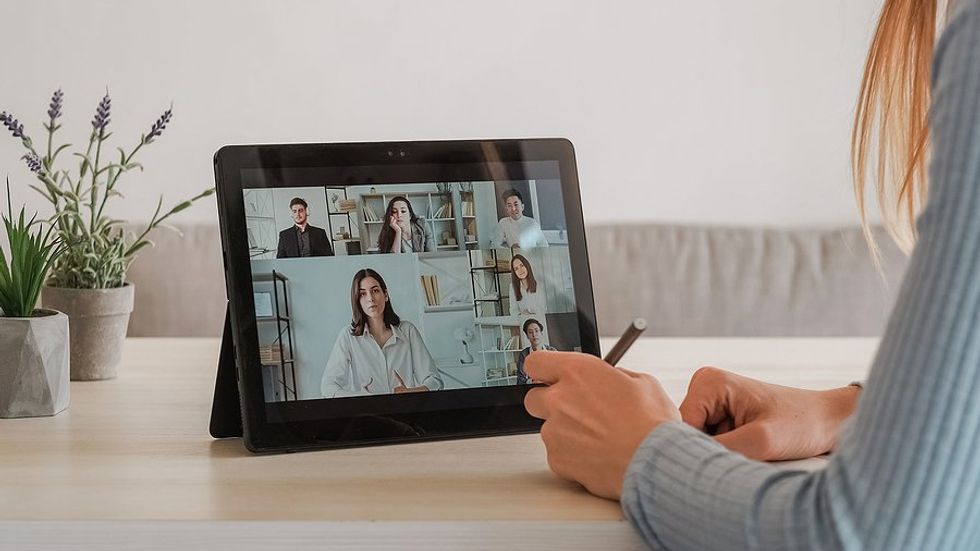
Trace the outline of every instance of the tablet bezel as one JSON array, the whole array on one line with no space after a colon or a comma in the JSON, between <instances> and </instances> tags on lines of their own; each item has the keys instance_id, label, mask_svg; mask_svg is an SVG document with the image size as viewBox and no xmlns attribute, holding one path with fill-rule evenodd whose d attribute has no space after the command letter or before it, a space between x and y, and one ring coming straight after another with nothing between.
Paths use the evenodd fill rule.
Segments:
<instances>
[{"instance_id":1,"label":"tablet bezel","mask_svg":"<svg viewBox=\"0 0 980 551\"><path fill-rule=\"evenodd\" d=\"M304 144L236 145L222 147L214 156L219 217L245 444L253 452L278 452L532 432L540 429L541 421L526 414L522 400L530 385L444 390L427 393L277 402L275 408L266 407L258 354L258 333L255 319L242 187L242 169L258 168L264 170L335 167L408 167L413 165L453 167L483 165L488 173L497 168L536 161L558 162L582 351L599 356L599 344L581 201L573 146L567 139L541 139ZM285 413L292 420L276 421L269 418L272 409ZM351 181L343 185L387 184L391 181ZM288 181L271 187L292 187Z\"/></svg>"}]
</instances>

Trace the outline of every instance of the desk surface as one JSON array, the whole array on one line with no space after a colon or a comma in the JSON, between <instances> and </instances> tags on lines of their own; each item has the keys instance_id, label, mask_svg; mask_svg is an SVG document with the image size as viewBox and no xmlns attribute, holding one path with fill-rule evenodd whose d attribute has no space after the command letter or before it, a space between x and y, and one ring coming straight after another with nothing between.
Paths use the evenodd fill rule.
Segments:
<instances>
[{"instance_id":1,"label":"desk surface","mask_svg":"<svg viewBox=\"0 0 980 551\"><path fill-rule=\"evenodd\" d=\"M118 380L72 383L70 409L51 418L0 420L0 520L85 520L452 521L616 521L622 518L618 503L593 497L576 485L559 480L547 470L544 448L537 434L267 456L251 456L237 439L212 441L207 430L219 342L211 339L129 339ZM873 339L645 339L638 342L622 363L626 368L658 374L675 401L682 397L691 373L703 364L715 365L773 382L813 388L830 388L864 377L877 342Z\"/></svg>"}]
</instances>

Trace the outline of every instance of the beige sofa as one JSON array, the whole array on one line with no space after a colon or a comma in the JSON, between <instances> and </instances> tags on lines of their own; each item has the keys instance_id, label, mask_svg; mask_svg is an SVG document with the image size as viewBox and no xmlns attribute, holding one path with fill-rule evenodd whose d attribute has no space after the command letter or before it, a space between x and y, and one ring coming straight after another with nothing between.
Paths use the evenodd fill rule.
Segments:
<instances>
[{"instance_id":1,"label":"beige sofa","mask_svg":"<svg viewBox=\"0 0 980 551\"><path fill-rule=\"evenodd\" d=\"M654 224L632 225L592 225L587 232L599 330L602 335L615 336L633 316L643 316L650 322L649 336L863 336L880 334L905 266L905 258L883 235L880 240L884 251L885 278L880 277L872 265L859 229L799 230L701 227ZM226 302L217 225L189 224L179 226L183 236L162 229L152 237L157 247L147 250L131 267L129 278L136 286L136 308L129 327L130 336L219 336Z\"/></svg>"}]
</instances>

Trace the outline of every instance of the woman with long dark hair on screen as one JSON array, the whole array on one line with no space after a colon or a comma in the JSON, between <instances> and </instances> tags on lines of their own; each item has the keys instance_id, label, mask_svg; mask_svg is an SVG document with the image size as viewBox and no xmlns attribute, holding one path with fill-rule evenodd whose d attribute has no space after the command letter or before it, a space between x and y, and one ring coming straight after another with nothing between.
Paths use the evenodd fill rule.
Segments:
<instances>
[{"instance_id":1,"label":"woman with long dark hair on screen","mask_svg":"<svg viewBox=\"0 0 980 551\"><path fill-rule=\"evenodd\" d=\"M428 391L441 389L443 384L433 360L418 329L411 323L400 318L394 311L385 281L379 273L367 267L354 274L351 289L352 322L338 335L322 376L321 390L324 397L334 397Z\"/></svg>"},{"instance_id":2,"label":"woman with long dark hair on screen","mask_svg":"<svg viewBox=\"0 0 980 551\"><path fill-rule=\"evenodd\" d=\"M515 254L511 260L511 278L510 315L542 315L546 313L545 294L540 281L536 278L531 264L526 257L520 254Z\"/></svg>"},{"instance_id":3,"label":"woman with long dark hair on screen","mask_svg":"<svg viewBox=\"0 0 980 551\"><path fill-rule=\"evenodd\" d=\"M625 513L649 546L672 549L980 549L980 85L980 0L958 0L945 12L936 0L885 0L868 56L851 139L855 188L862 214L866 184L874 186L885 225L912 256L866 383L822 392L768 384L710 367L696 372L678 409L654 377L617 369L592 356L559 352L535 352L524 363L528 376L549 386L529 390L524 403L531 414L546 419L541 431L553 471L606 498L621 499ZM833 451L825 468L815 471L789 470L758 461L807 457Z\"/></svg>"},{"instance_id":4,"label":"woman with long dark hair on screen","mask_svg":"<svg viewBox=\"0 0 980 551\"><path fill-rule=\"evenodd\" d=\"M423 252L431 252L436 250L433 238L424 219L416 215L410 201L405 196L395 196L388 202L378 240L378 249L380 253Z\"/></svg>"}]
</instances>

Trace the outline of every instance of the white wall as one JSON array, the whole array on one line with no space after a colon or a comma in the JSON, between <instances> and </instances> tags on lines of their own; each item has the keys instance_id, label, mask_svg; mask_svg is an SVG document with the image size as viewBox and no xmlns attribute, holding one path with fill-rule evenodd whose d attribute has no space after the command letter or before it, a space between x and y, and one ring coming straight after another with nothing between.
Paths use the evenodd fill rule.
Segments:
<instances>
[{"instance_id":1,"label":"white wall","mask_svg":"<svg viewBox=\"0 0 980 551\"><path fill-rule=\"evenodd\" d=\"M86 140L94 107L108 85L113 96L112 140L128 149L173 100L174 120L161 139L141 156L147 172L131 174L121 191L128 197L112 214L133 220L148 219L160 191L173 202L213 184L212 153L227 143L566 136L576 145L588 221L643 220L747 225L826 226L856 221L848 180L847 153L849 126L863 57L880 0L596 1L304 0L39 1L3 3L4 47L0 52L0 108L18 116L38 142L50 92L61 85L66 95L63 137L77 144ZM19 142L7 136L0 140L0 171L11 176L14 202L41 205L26 185L32 180L20 161ZM183 221L214 220L213 200L184 212Z\"/></svg>"}]
</instances>

